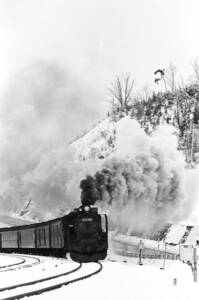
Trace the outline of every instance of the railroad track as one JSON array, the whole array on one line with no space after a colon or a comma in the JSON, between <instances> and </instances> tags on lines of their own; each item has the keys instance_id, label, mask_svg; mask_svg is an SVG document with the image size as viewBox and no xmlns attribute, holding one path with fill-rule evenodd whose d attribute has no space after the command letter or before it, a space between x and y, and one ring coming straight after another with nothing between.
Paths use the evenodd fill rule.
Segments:
<instances>
[{"instance_id":1,"label":"railroad track","mask_svg":"<svg viewBox=\"0 0 199 300\"><path fill-rule=\"evenodd\" d=\"M11 267L18 265L20 265L24 263L25 263L25 259L16 255L15 257L20 261L10 264L2 265L1 264L0 269L3 269ZM11 256L9 255L3 255L6 256Z\"/></svg>"},{"instance_id":2,"label":"railroad track","mask_svg":"<svg viewBox=\"0 0 199 300\"><path fill-rule=\"evenodd\" d=\"M3 272L11 271L24 268L32 267L32 266L40 264L42 262L40 258L33 256L27 255L18 255L12 254L12 257L16 257L16 258L20 259L20 262L11 264L3 265L5 266L0 266L0 273ZM27 258L35 260L35 262L31 262L25 263L27 262Z\"/></svg>"},{"instance_id":3,"label":"railroad track","mask_svg":"<svg viewBox=\"0 0 199 300\"><path fill-rule=\"evenodd\" d=\"M0 300L8 300L21 299L25 297L30 296L37 295L60 288L60 287L86 279L97 274L101 271L103 267L101 263L97 262L92 264L98 264L98 268L92 272L88 274L77 277L70 279L65 277L82 269L82 264L78 264L78 266L71 270L66 272L40 279L20 284L8 286L0 289ZM26 286L26 291L22 289ZM28 291L27 292L27 288L32 289ZM90 264L84 264L84 266L88 265ZM43 284L46 286L41 286Z\"/></svg>"}]
</instances>

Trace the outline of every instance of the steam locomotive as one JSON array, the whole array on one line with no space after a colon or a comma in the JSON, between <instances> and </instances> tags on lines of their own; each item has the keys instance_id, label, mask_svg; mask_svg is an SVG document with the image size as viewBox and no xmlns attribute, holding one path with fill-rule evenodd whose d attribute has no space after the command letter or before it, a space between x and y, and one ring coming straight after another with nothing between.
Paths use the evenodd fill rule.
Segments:
<instances>
[{"instance_id":1,"label":"steam locomotive","mask_svg":"<svg viewBox=\"0 0 199 300\"><path fill-rule=\"evenodd\" d=\"M66 257L67 253L70 253L71 258L75 261L80 262L89 262L102 260L107 256L108 242L108 228L107 215L99 214L97 208L90 205L83 205L68 214L60 218L40 223L21 226L17 226L8 228L0 228L0 252L9 252L48 255L62 257Z\"/></svg>"}]
</instances>

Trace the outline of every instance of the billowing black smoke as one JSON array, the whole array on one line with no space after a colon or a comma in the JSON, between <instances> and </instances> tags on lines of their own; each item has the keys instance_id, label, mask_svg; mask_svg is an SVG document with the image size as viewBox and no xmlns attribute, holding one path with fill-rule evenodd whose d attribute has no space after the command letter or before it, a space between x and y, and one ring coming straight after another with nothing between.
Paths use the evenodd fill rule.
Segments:
<instances>
[{"instance_id":1,"label":"billowing black smoke","mask_svg":"<svg viewBox=\"0 0 199 300\"><path fill-rule=\"evenodd\" d=\"M94 205L99 198L99 192L97 187L95 178L91 176L88 175L85 180L81 180L80 185L81 190L82 188L81 197L81 202L83 206L92 205Z\"/></svg>"},{"instance_id":2,"label":"billowing black smoke","mask_svg":"<svg viewBox=\"0 0 199 300\"><path fill-rule=\"evenodd\" d=\"M180 179L179 170L173 165L168 167L168 162L166 158L153 149L150 153L137 155L131 158L127 157L123 158L115 157L104 162L102 169L94 174L93 176L89 176L81 182L80 186L82 190L82 203L95 204L109 212L110 218L110 222L113 227L123 231L137 231L145 233L153 232L160 229L166 223L178 220L184 217L185 213L185 209L184 196L182 192L182 184Z\"/></svg>"}]
</instances>

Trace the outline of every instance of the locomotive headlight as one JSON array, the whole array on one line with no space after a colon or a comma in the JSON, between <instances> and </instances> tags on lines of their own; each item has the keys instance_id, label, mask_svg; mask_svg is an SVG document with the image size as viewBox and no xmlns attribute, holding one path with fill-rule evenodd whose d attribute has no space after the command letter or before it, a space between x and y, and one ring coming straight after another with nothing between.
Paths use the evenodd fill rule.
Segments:
<instances>
[{"instance_id":1,"label":"locomotive headlight","mask_svg":"<svg viewBox=\"0 0 199 300\"><path fill-rule=\"evenodd\" d=\"M87 213L90 209L90 207L89 206L85 206L84 209Z\"/></svg>"}]
</instances>

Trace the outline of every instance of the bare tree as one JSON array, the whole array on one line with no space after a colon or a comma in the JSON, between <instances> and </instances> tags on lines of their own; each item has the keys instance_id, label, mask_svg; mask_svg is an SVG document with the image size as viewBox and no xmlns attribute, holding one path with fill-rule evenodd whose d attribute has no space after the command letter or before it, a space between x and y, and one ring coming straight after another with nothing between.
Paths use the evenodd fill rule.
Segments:
<instances>
[{"instance_id":1,"label":"bare tree","mask_svg":"<svg viewBox=\"0 0 199 300\"><path fill-rule=\"evenodd\" d=\"M194 72L194 76L197 81L199 81L199 57L198 57L194 59L191 64Z\"/></svg>"},{"instance_id":2,"label":"bare tree","mask_svg":"<svg viewBox=\"0 0 199 300\"><path fill-rule=\"evenodd\" d=\"M127 73L127 74L119 76L117 76L111 85L109 89L109 91L112 101L114 100L115 102L122 111L128 110L130 106L130 104L132 100L132 93L134 85L134 81L129 73Z\"/></svg>"},{"instance_id":3,"label":"bare tree","mask_svg":"<svg viewBox=\"0 0 199 300\"><path fill-rule=\"evenodd\" d=\"M142 88L139 94L139 97L142 101L147 102L151 95L152 95L152 91L150 87L146 84L142 87Z\"/></svg>"}]
</instances>

